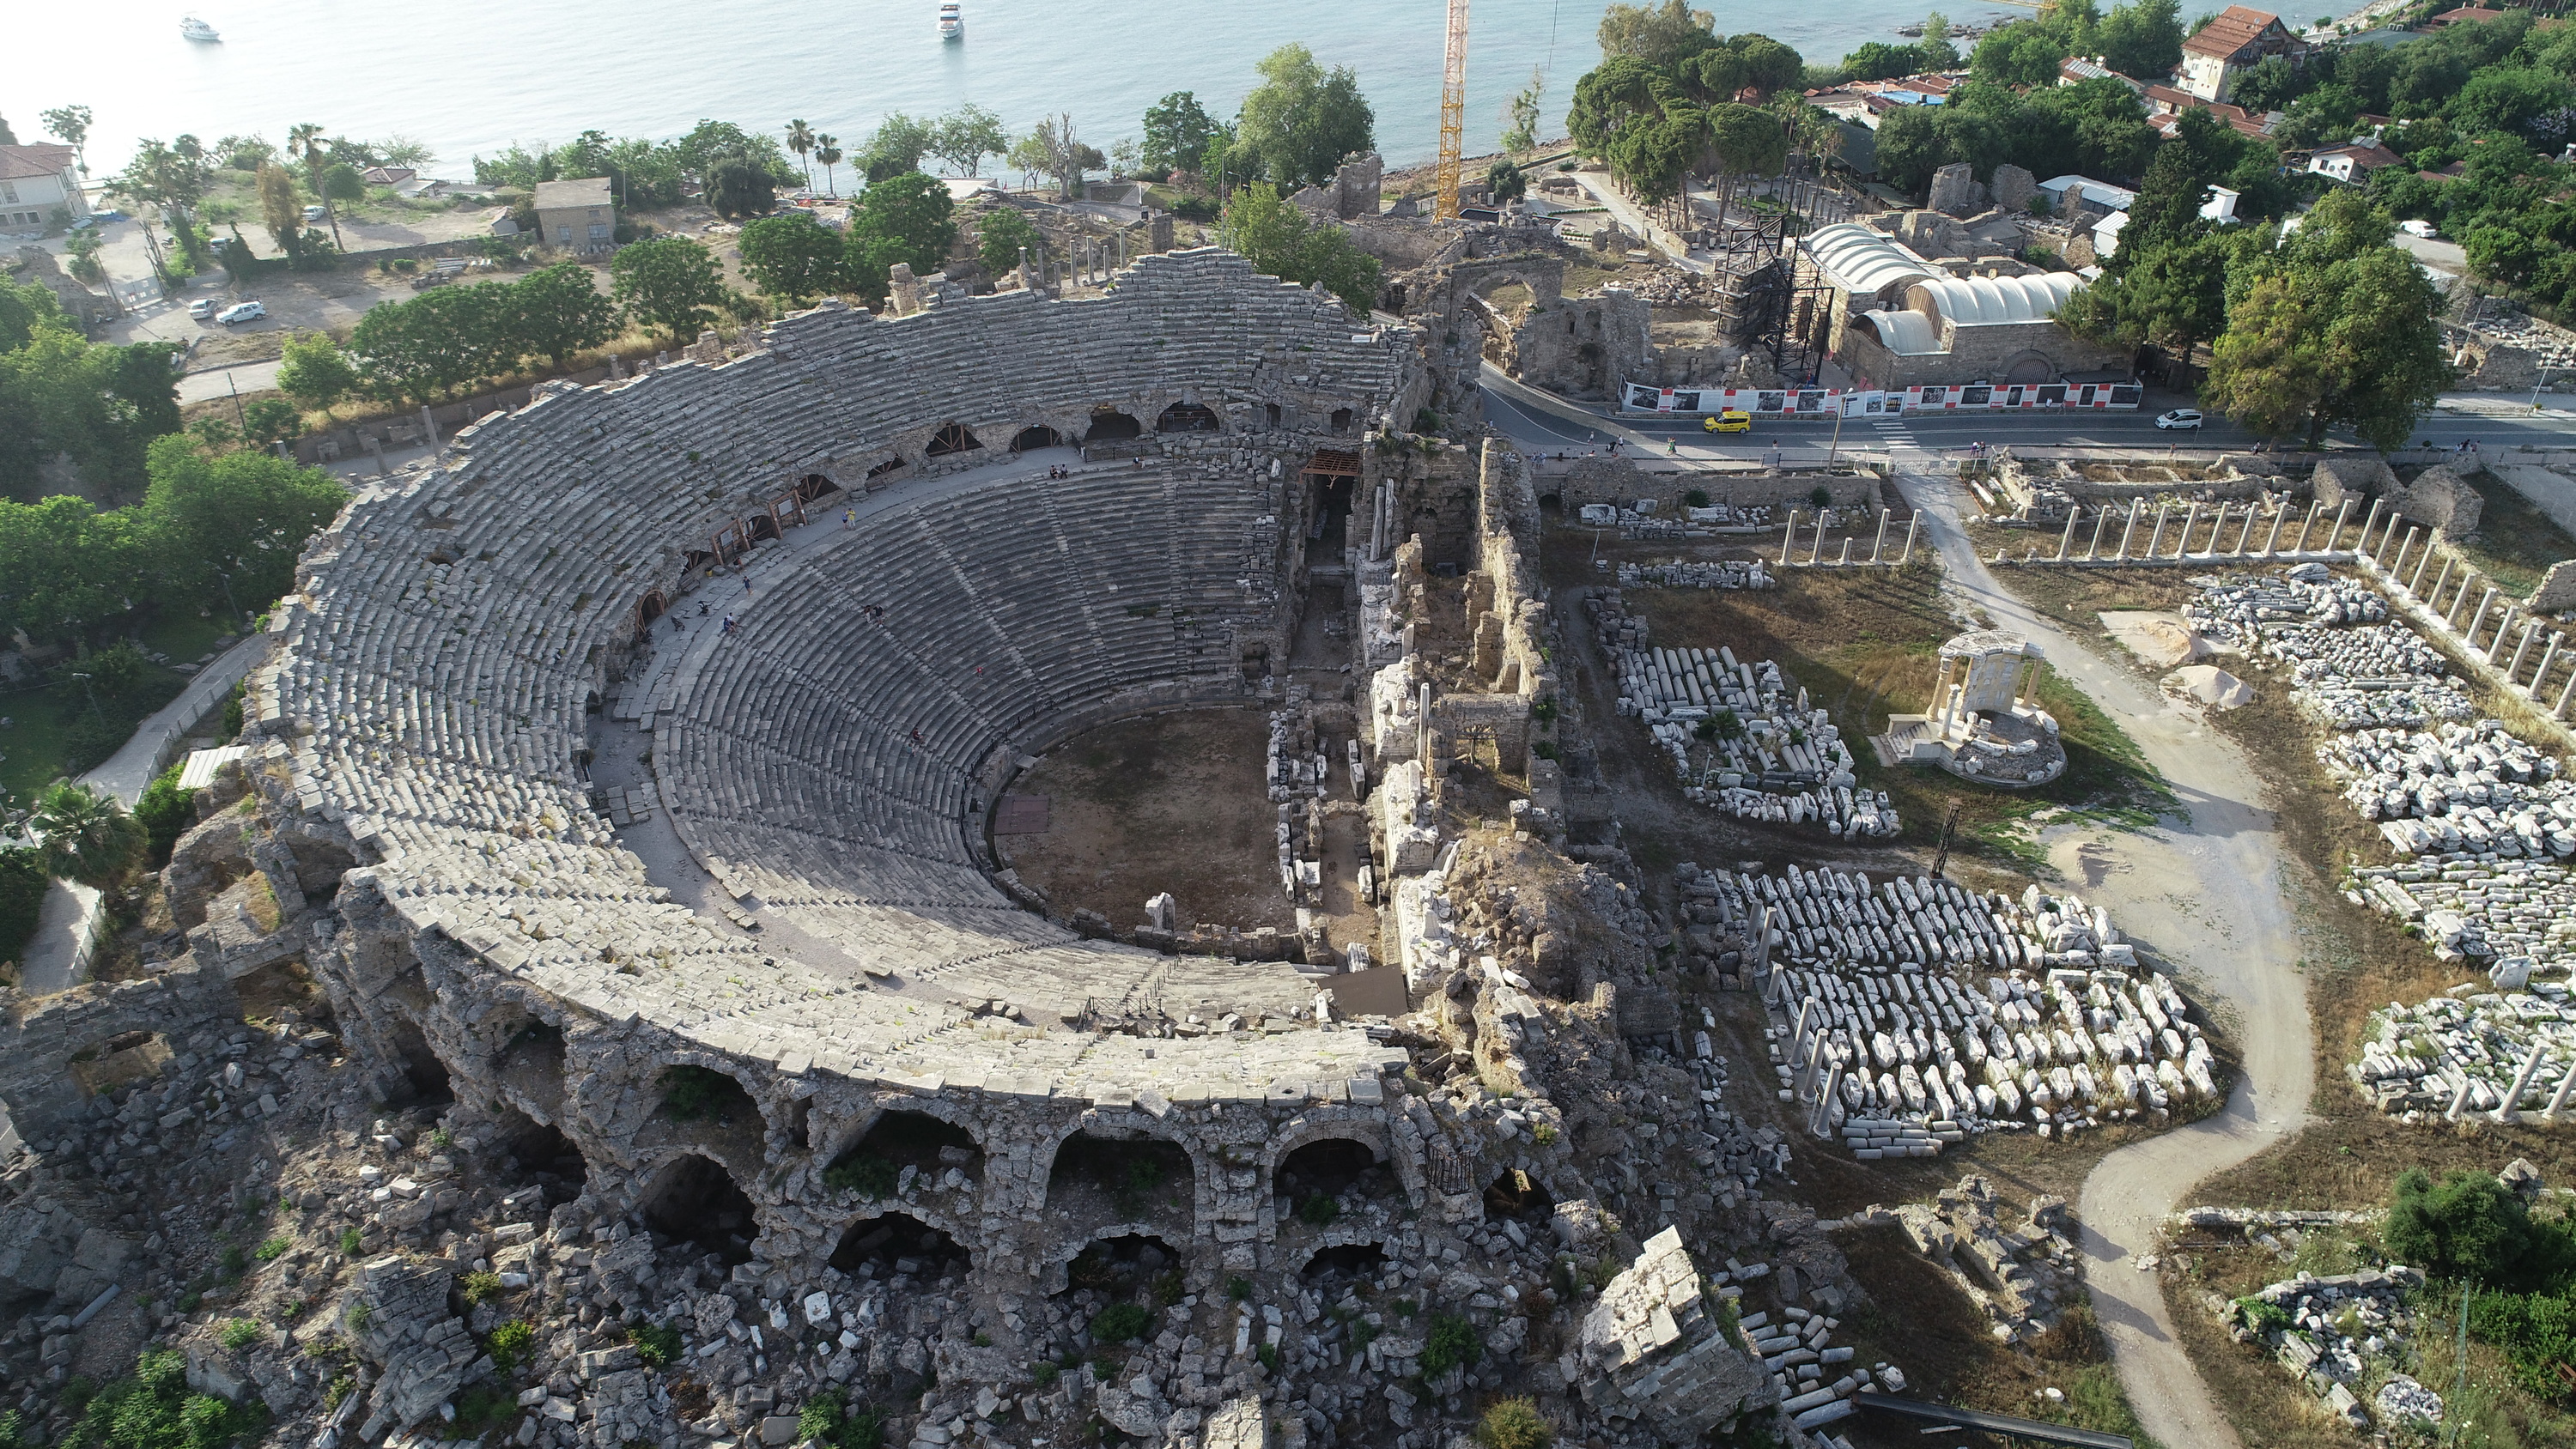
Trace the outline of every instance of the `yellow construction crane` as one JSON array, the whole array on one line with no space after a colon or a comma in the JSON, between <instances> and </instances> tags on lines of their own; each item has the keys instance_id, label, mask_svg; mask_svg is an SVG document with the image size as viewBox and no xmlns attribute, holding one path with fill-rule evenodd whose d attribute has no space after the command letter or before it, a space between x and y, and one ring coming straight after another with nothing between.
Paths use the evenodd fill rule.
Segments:
<instances>
[{"instance_id":1,"label":"yellow construction crane","mask_svg":"<svg viewBox=\"0 0 2576 1449\"><path fill-rule=\"evenodd\" d=\"M1442 89L1435 217L1444 221L1459 217L1465 98L1465 68L1470 0L1448 0L1444 82Z\"/></svg>"}]
</instances>

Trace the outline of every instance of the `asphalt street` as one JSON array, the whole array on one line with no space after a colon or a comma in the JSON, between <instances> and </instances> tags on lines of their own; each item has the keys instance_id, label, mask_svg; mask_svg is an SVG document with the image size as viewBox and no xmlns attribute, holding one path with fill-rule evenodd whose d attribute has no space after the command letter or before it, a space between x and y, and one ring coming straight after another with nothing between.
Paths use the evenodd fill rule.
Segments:
<instances>
[{"instance_id":1,"label":"asphalt street","mask_svg":"<svg viewBox=\"0 0 2576 1449\"><path fill-rule=\"evenodd\" d=\"M2153 420L2167 409L2192 406L2191 399L2151 391L2136 412L2070 411L1999 413L1921 412L1890 417L1845 419L1837 436L1834 421L1798 422L1756 420L1750 433L1723 435L1704 433L1699 419L1635 414L1604 416L1586 405L1536 399L1514 385L1497 383L1489 372L1484 392L1487 419L1534 453L1606 446L1615 436L1632 452L1664 457L1677 444L1681 458L1760 464L1777 448L1783 463L1820 462L1831 449L1843 452L1950 452L1971 446L2082 447L2212 452L2251 449L2260 436L2215 416L2199 431L2159 431ZM2418 422L2417 437L2443 448L2474 440L2483 451L2515 446L2576 446L2576 414L2558 409L2556 397L2541 414L2512 413L2513 399L2482 394L2460 405L2497 409L2498 413L2437 411ZM2363 447L2350 433L2329 434L2328 447Z\"/></svg>"}]
</instances>

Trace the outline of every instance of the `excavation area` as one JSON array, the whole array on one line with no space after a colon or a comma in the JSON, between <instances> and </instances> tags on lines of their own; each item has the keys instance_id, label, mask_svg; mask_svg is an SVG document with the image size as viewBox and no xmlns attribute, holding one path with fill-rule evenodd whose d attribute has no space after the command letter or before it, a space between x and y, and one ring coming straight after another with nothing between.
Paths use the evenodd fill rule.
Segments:
<instances>
[{"instance_id":1,"label":"excavation area","mask_svg":"<svg viewBox=\"0 0 2576 1449\"><path fill-rule=\"evenodd\" d=\"M1146 900L1168 892L1181 928L1203 921L1243 929L1295 927L1295 910L1281 886L1277 863L1276 812L1266 793L1263 761L1269 726L1262 710L1246 708L1182 711L1121 721L1084 732L1051 750L1012 784L994 818L996 858L1044 895L1047 910L1063 918L1088 909L1123 931L1146 919Z\"/></svg>"}]
</instances>

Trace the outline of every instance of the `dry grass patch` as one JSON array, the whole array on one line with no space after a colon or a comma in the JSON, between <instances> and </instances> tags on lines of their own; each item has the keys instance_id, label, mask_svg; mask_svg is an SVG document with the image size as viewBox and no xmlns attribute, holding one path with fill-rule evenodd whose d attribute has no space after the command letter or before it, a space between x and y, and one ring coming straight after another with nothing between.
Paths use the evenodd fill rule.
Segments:
<instances>
[{"instance_id":1,"label":"dry grass patch","mask_svg":"<svg viewBox=\"0 0 2576 1449\"><path fill-rule=\"evenodd\" d=\"M2576 540L2514 487L2483 471L2466 480L2483 500L2479 528L2466 539L2453 545L2496 585L2516 597L2528 597L2552 564L2576 557Z\"/></svg>"}]
</instances>

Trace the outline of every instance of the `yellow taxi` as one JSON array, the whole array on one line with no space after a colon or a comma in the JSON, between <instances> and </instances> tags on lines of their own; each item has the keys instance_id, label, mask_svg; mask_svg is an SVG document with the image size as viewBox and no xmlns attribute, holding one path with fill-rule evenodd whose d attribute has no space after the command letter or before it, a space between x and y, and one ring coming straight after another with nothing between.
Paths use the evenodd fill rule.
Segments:
<instances>
[{"instance_id":1,"label":"yellow taxi","mask_svg":"<svg viewBox=\"0 0 2576 1449\"><path fill-rule=\"evenodd\" d=\"M1713 433L1749 432L1752 420L1750 414L1741 410L1727 409L1704 419L1704 431Z\"/></svg>"}]
</instances>

